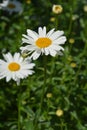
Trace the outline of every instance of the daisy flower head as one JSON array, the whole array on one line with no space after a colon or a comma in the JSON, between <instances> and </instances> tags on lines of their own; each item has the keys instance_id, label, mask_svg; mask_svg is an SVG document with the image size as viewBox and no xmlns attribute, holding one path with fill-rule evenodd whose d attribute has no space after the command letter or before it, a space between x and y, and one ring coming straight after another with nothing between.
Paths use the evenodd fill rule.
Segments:
<instances>
[{"instance_id":1,"label":"daisy flower head","mask_svg":"<svg viewBox=\"0 0 87 130\"><path fill-rule=\"evenodd\" d=\"M64 50L62 46L61 45L65 43L66 39L66 37L65 36L61 36L65 33L62 31L53 31L56 29L51 29L47 34L46 31L46 27L39 27L38 29L38 33L36 33L36 32L29 29L27 29L27 35L23 34L23 39L22 37L23 46L26 42L27 45L20 47L21 51L22 51L22 53L26 51L30 52L28 53L31 54L30 59L31 57L34 61L35 60L42 54L54 56L56 56L56 54L60 54L61 49L62 51Z\"/></svg>"},{"instance_id":2,"label":"daisy flower head","mask_svg":"<svg viewBox=\"0 0 87 130\"><path fill-rule=\"evenodd\" d=\"M9 12L9 14L12 14L14 12L18 13L16 12L21 13L23 10L22 5L19 1L15 0L9 0L8 5L2 9Z\"/></svg>"},{"instance_id":3,"label":"daisy flower head","mask_svg":"<svg viewBox=\"0 0 87 130\"><path fill-rule=\"evenodd\" d=\"M17 82L18 85L20 83L20 79L24 79L25 78L29 76L27 75L32 75L34 71L32 70L35 65L35 64L30 62L30 60L24 59L22 58L24 57L21 57L20 53L16 53L12 56L10 52L6 53L8 54L3 54L4 60L1 60L0 58L0 79L1 79L6 77L6 82L10 81L12 79Z\"/></svg>"}]
</instances>

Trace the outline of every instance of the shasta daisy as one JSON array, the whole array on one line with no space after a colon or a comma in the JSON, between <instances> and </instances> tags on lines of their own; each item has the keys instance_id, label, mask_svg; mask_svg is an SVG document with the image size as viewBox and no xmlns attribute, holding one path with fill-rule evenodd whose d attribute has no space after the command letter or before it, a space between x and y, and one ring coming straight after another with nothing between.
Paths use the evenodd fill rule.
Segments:
<instances>
[{"instance_id":1,"label":"shasta daisy","mask_svg":"<svg viewBox=\"0 0 87 130\"><path fill-rule=\"evenodd\" d=\"M3 54L3 56L5 60L1 60L0 58L0 79L5 78L6 76L6 80L7 82L11 80L12 79L18 83L20 80L21 79L23 79L29 76L27 75L31 75L33 72L33 70L32 70L35 65L35 64L30 62L30 61L26 59L22 59L24 58L20 56L20 53L15 53L13 57L10 52L6 54Z\"/></svg>"},{"instance_id":2,"label":"shasta daisy","mask_svg":"<svg viewBox=\"0 0 87 130\"><path fill-rule=\"evenodd\" d=\"M65 34L64 33L64 31L54 31L55 29L50 30L47 34L46 31L46 27L39 27L38 29L38 33L36 33L36 32L29 29L27 29L27 35L23 34L22 43L25 44L25 43L28 44L19 48L23 51L21 52L27 52L25 51L29 52L29 55L31 52L31 56L29 56L35 60L42 54L54 56L57 54L60 54L58 53L62 50L63 52L64 48L61 45L65 43L66 39L66 37L61 35Z\"/></svg>"}]
</instances>

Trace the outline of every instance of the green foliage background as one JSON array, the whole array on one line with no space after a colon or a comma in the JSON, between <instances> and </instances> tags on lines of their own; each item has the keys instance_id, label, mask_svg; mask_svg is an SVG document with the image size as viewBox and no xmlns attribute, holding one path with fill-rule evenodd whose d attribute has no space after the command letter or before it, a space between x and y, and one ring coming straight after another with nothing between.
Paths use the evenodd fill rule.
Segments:
<instances>
[{"instance_id":1,"label":"green foliage background","mask_svg":"<svg viewBox=\"0 0 87 130\"><path fill-rule=\"evenodd\" d=\"M38 129L35 130L87 130L87 12L84 11L84 6L87 5L87 0L32 0L30 4L27 3L26 0L20 0L23 5L23 12L20 14L14 12L11 16L7 11L0 10L0 58L2 58L2 53L6 53L6 52L10 51L11 53L20 52L19 48L21 45L22 34L26 34L26 29L32 29L37 32L38 27L41 26L41 27L46 26L48 31L53 28L65 31L65 36L67 37L67 41L65 45L64 44L64 49L63 56L57 56L54 58L50 56L46 57L47 62L45 63L42 55L38 60L34 61L36 65L34 69L35 73L31 76L24 80L21 80L21 85L17 86L15 82L13 81L6 83L5 79L0 80L0 130L18 130L17 124L18 114L18 94L19 96L21 105L21 116L20 120L21 126L21 130L34 130L34 124L37 118L37 124ZM42 90L44 75L44 63L47 67L47 83L45 87L45 92L43 105L42 110L40 117L38 117L38 112L40 104L40 99L42 95ZM63 8L63 12L57 15L52 12L52 8L53 4L60 4ZM56 115L56 111L60 108L63 112L63 115L60 116ZM53 97L47 98L47 94L51 93ZM73 44L70 43L70 39L75 39ZM56 20L52 21L52 19L53 18Z\"/></svg>"}]
</instances>

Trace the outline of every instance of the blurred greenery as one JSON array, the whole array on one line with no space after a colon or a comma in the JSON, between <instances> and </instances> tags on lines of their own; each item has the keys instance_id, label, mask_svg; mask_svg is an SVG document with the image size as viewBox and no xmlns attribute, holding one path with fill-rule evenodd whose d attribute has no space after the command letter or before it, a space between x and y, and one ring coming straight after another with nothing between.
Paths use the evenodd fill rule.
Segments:
<instances>
[{"instance_id":1,"label":"blurred greenery","mask_svg":"<svg viewBox=\"0 0 87 130\"><path fill-rule=\"evenodd\" d=\"M18 95L20 99L20 104L21 116L20 118L21 130L80 130L87 130L87 1L85 0L44 0L30 0L32 1L26 0L18 0L22 3L23 11L22 13L15 13L9 14L9 12L0 9L0 59L2 59L2 54L10 51L11 53L20 52L19 48L21 45L22 34L26 34L26 31L28 28L36 31L40 25L41 27L46 26L48 31L53 28L64 31L67 38L67 42L64 46L64 51L62 56L57 56L54 58L50 56L47 56L47 64L46 62L47 70L47 81L45 89L45 93L44 98L41 115L39 115L40 100L42 95L42 89L44 77L44 61L42 55L38 60L34 61L36 65L35 69L35 73L31 76L24 80L21 80L20 86L17 86L15 82L11 80L8 84L4 79L0 80L0 130L18 130ZM62 6L63 10L60 14L56 14L52 12L52 8L55 3ZM60 109L63 113L60 116L55 112Z\"/></svg>"}]
</instances>

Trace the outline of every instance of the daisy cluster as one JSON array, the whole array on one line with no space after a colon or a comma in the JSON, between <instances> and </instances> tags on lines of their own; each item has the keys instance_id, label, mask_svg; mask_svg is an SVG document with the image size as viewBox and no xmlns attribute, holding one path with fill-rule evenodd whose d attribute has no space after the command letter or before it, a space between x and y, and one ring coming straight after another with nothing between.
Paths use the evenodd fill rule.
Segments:
<instances>
[{"instance_id":1,"label":"daisy cluster","mask_svg":"<svg viewBox=\"0 0 87 130\"><path fill-rule=\"evenodd\" d=\"M12 79L17 82L18 85L20 83L20 79L23 79L29 76L30 75L32 75L34 71L32 70L35 65L34 63L31 63L31 60L35 60L39 58L41 54L42 55L50 55L54 57L54 56L59 55L62 53L60 52L65 50L64 49L61 45L65 43L66 42L66 38L64 35L63 37L64 31L55 31L55 29L51 29L47 34L46 27L39 27L38 29L38 33L29 29L27 29L27 35L23 34L22 42L22 46L20 47L21 53L21 54L16 52L12 57L12 55L9 51L7 54L3 54L4 60L1 60L0 58L0 79L6 78L6 80L7 82L11 80Z\"/></svg>"}]
</instances>

